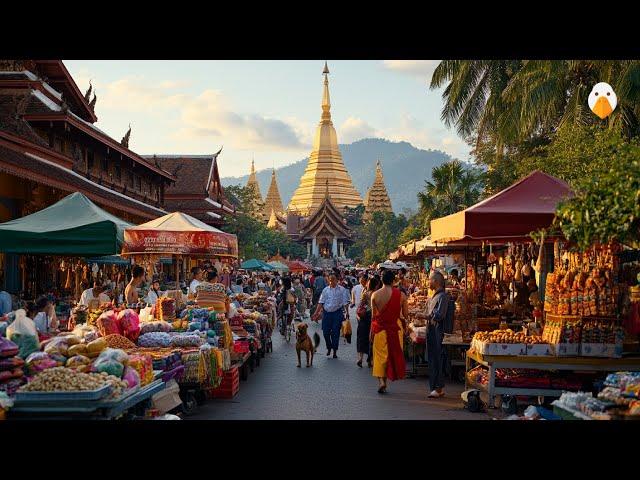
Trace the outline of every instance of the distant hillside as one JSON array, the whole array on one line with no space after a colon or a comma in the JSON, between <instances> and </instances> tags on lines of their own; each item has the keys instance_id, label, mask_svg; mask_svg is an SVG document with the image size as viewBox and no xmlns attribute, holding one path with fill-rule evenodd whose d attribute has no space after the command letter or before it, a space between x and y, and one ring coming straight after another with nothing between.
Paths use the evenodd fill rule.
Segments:
<instances>
[{"instance_id":1,"label":"distant hillside","mask_svg":"<svg viewBox=\"0 0 640 480\"><path fill-rule=\"evenodd\" d=\"M449 155L440 151L419 149L406 142L393 142L378 138L362 139L349 145L340 145L343 160L356 188L364 199L366 192L374 181L376 160L381 159L385 181L395 213L401 213L406 209L417 210L417 193L423 189L425 180L431 179L431 169L451 159ZM285 209L298 184L307 163L308 158L282 168L276 169L278 184ZM267 192L271 177L271 169L257 172L257 177L263 197ZM222 177L223 186L239 184L246 185L248 174L241 177Z\"/></svg>"}]
</instances>

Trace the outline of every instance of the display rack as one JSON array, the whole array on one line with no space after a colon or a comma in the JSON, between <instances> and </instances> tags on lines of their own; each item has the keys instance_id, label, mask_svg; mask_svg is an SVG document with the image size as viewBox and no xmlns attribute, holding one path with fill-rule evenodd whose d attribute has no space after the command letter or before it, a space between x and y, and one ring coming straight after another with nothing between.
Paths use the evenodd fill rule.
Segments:
<instances>
[{"instance_id":1,"label":"display rack","mask_svg":"<svg viewBox=\"0 0 640 480\"><path fill-rule=\"evenodd\" d=\"M486 385L469 381L467 374L465 380L466 389L475 388L488 394L488 408L495 408L495 396L500 395L518 395L560 397L562 390L550 389L499 387L495 386L496 369L502 368L544 370L583 371L604 372L627 371L640 371L640 358L604 358L582 357L532 356L493 356L483 355L473 350L469 350L466 355L466 374L472 369L475 362L489 369L489 377Z\"/></svg>"}]
</instances>

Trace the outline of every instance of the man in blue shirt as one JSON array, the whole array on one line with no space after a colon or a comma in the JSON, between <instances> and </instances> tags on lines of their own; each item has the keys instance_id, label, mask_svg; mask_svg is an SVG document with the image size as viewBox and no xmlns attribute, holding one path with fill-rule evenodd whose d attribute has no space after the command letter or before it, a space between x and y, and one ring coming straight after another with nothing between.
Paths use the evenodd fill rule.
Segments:
<instances>
[{"instance_id":1,"label":"man in blue shirt","mask_svg":"<svg viewBox=\"0 0 640 480\"><path fill-rule=\"evenodd\" d=\"M445 322L449 305L449 297L445 289L445 281L443 276L440 272L436 271L430 275L429 282L429 287L435 291L427 306L427 316L428 320L427 333L427 347L429 378L431 393L427 396L430 398L439 398L444 396L443 357L442 343L444 335Z\"/></svg>"},{"instance_id":2,"label":"man in blue shirt","mask_svg":"<svg viewBox=\"0 0 640 480\"><path fill-rule=\"evenodd\" d=\"M333 358L337 358L337 351L339 344L340 334L342 323L345 317L345 310L350 303L350 296L348 290L339 285L335 273L331 273L329 277L329 286L325 287L321 292L317 307L312 319L317 322L322 311L322 328L327 348L327 357L331 354L333 348Z\"/></svg>"}]
</instances>

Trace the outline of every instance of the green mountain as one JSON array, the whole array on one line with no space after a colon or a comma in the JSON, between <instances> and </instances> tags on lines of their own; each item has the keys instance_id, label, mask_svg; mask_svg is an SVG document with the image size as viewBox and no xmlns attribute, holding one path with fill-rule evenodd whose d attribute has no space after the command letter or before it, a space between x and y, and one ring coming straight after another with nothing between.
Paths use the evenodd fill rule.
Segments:
<instances>
[{"instance_id":1,"label":"green mountain","mask_svg":"<svg viewBox=\"0 0 640 480\"><path fill-rule=\"evenodd\" d=\"M417 210L417 193L423 189L426 180L431 180L431 169L451 159L449 155L441 151L419 149L406 142L394 142L377 138L369 138L345 145L340 145L343 160L356 188L364 199L368 189L374 181L376 160L381 159L385 182L395 213L401 213L406 209ZM276 170L279 189L285 208L298 185L307 163L309 157ZM256 172L263 197L268 190L271 177L271 169ZM221 179L223 186L240 184L245 186L249 174L241 177L226 177Z\"/></svg>"}]
</instances>

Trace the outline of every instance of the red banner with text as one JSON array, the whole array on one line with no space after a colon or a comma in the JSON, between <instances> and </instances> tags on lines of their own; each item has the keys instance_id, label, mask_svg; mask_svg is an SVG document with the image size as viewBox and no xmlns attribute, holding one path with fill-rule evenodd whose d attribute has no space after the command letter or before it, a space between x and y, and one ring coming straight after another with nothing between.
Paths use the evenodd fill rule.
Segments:
<instances>
[{"instance_id":1,"label":"red banner with text","mask_svg":"<svg viewBox=\"0 0 640 480\"><path fill-rule=\"evenodd\" d=\"M169 254L203 256L219 256L238 257L238 244L236 235L224 233L208 232L172 232L148 230L125 230L122 254Z\"/></svg>"}]
</instances>

